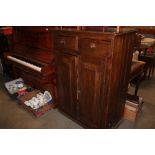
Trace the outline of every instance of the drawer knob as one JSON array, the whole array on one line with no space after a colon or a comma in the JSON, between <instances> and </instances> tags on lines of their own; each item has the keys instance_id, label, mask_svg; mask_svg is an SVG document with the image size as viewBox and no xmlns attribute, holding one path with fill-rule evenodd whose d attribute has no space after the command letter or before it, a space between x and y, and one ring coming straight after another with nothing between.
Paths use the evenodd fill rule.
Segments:
<instances>
[{"instance_id":1,"label":"drawer knob","mask_svg":"<svg viewBox=\"0 0 155 155\"><path fill-rule=\"evenodd\" d=\"M91 44L90 42L90 48L93 48L91 49L96 48L96 44L92 42Z\"/></svg>"},{"instance_id":2,"label":"drawer knob","mask_svg":"<svg viewBox=\"0 0 155 155\"><path fill-rule=\"evenodd\" d=\"M61 44L65 45L65 39L61 39L60 41L60 45Z\"/></svg>"},{"instance_id":3,"label":"drawer knob","mask_svg":"<svg viewBox=\"0 0 155 155\"><path fill-rule=\"evenodd\" d=\"M81 93L81 91L79 90L77 90L77 93Z\"/></svg>"}]
</instances>

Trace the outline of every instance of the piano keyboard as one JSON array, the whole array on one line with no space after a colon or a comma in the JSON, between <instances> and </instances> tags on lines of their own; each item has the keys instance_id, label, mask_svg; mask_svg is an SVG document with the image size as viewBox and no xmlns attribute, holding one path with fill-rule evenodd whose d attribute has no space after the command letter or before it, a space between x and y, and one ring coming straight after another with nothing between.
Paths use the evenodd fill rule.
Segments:
<instances>
[{"instance_id":1,"label":"piano keyboard","mask_svg":"<svg viewBox=\"0 0 155 155\"><path fill-rule=\"evenodd\" d=\"M8 59L18 63L32 69L36 71L41 72L41 67L39 67L37 66L27 62L19 59L11 56L7 56Z\"/></svg>"}]
</instances>

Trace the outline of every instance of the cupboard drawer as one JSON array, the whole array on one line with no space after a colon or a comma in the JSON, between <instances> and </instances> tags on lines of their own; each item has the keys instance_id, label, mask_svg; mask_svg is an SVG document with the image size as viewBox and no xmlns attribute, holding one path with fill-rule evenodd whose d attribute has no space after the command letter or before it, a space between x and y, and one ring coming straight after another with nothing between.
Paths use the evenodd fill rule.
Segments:
<instances>
[{"instance_id":1,"label":"cupboard drawer","mask_svg":"<svg viewBox=\"0 0 155 155\"><path fill-rule=\"evenodd\" d=\"M73 50L77 50L77 37L75 36L68 36L58 35L57 37L56 35L55 43L56 49L63 50L64 49Z\"/></svg>"},{"instance_id":2,"label":"cupboard drawer","mask_svg":"<svg viewBox=\"0 0 155 155\"><path fill-rule=\"evenodd\" d=\"M100 57L107 56L111 55L111 43L112 42L108 41L93 39L83 38L79 40L79 49L82 55L84 55L96 57Z\"/></svg>"}]
</instances>

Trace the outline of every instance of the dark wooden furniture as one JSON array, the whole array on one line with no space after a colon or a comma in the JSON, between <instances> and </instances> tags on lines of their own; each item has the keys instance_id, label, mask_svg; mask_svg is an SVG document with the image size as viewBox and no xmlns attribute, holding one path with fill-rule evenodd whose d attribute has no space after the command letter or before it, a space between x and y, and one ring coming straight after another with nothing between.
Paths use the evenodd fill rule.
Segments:
<instances>
[{"instance_id":1,"label":"dark wooden furniture","mask_svg":"<svg viewBox=\"0 0 155 155\"><path fill-rule=\"evenodd\" d=\"M147 79L150 79L151 75L153 75L155 63L155 52L154 54L155 41L153 40L151 39L153 38L145 38L143 39L147 41L141 41L140 49L139 60L145 61L146 63L145 68L145 72L144 77L146 78L147 76Z\"/></svg>"},{"instance_id":2,"label":"dark wooden furniture","mask_svg":"<svg viewBox=\"0 0 155 155\"><path fill-rule=\"evenodd\" d=\"M144 67L144 77L143 77L145 80L147 76L147 79L150 79L151 75L153 75L155 63L155 57L154 50L155 42L153 38L144 38L143 39L142 34L137 33L135 43L135 50L139 51L139 60L142 61L146 62L145 66ZM149 29L152 30L152 31L149 31L149 30L146 26L144 30L144 28L141 28L141 30L138 31L140 32L147 33L151 34L152 32L153 34L153 29Z\"/></svg>"},{"instance_id":3,"label":"dark wooden furniture","mask_svg":"<svg viewBox=\"0 0 155 155\"><path fill-rule=\"evenodd\" d=\"M131 69L130 78L130 83L135 85L135 94L133 95L137 96L138 91L139 87L140 84L143 79L144 74L145 70L145 62L141 61L132 61Z\"/></svg>"},{"instance_id":4,"label":"dark wooden furniture","mask_svg":"<svg viewBox=\"0 0 155 155\"><path fill-rule=\"evenodd\" d=\"M147 76L148 81L152 75L153 76L155 64L155 54L153 53L151 54L147 54L145 55L141 54L139 58L141 61L145 61L146 63L145 68L145 72L144 77L146 78Z\"/></svg>"},{"instance_id":5,"label":"dark wooden furniture","mask_svg":"<svg viewBox=\"0 0 155 155\"><path fill-rule=\"evenodd\" d=\"M121 118L123 113L127 90L129 79L133 49L134 47L135 35L135 31L126 31L118 33L112 32L105 32L83 31L79 31L56 30L54 33L54 49L56 57L56 67L57 81L58 99L59 109L65 114L85 127L90 128L110 128L114 127Z\"/></svg>"},{"instance_id":6,"label":"dark wooden furniture","mask_svg":"<svg viewBox=\"0 0 155 155\"><path fill-rule=\"evenodd\" d=\"M20 77L24 79L25 83L26 83L35 88L42 90L46 90L50 91L54 100L55 103L56 101L56 97L55 76L54 62L53 47L53 37L51 32L49 32L49 28L47 27L14 27L13 30L13 40L14 42L12 51L11 51L6 54L5 55L6 61L12 64L15 78L16 78ZM40 71L35 70L35 66L36 67L40 68ZM16 60L17 58L17 61L13 61Z\"/></svg>"},{"instance_id":7,"label":"dark wooden furniture","mask_svg":"<svg viewBox=\"0 0 155 155\"><path fill-rule=\"evenodd\" d=\"M137 27L136 28L139 33L146 34L151 34L155 36L155 26L146 26L140 27L141 26Z\"/></svg>"}]
</instances>

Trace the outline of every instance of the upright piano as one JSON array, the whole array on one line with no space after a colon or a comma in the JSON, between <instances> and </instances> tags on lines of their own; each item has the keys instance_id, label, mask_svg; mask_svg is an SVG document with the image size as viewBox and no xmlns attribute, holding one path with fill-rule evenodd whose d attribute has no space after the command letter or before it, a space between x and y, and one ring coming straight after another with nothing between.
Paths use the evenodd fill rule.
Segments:
<instances>
[{"instance_id":1,"label":"upright piano","mask_svg":"<svg viewBox=\"0 0 155 155\"><path fill-rule=\"evenodd\" d=\"M49 27L14 27L13 30L13 47L12 51L6 53L5 55L5 59L6 59L8 63L12 64L15 79L19 77L23 78L25 82L35 88L39 89L43 91L46 90L50 91L53 97L54 101L56 101L55 72L54 65L53 44L53 37L51 32L49 32Z\"/></svg>"}]
</instances>

